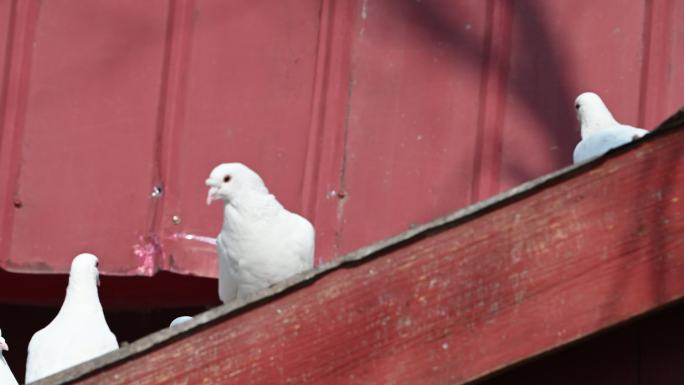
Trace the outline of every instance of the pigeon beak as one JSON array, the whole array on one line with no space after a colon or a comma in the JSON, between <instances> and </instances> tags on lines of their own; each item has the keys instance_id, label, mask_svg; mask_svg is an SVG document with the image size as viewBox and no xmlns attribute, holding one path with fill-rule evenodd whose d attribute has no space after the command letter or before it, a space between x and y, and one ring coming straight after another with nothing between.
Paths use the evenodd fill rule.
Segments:
<instances>
[{"instance_id":1,"label":"pigeon beak","mask_svg":"<svg viewBox=\"0 0 684 385\"><path fill-rule=\"evenodd\" d=\"M218 197L218 193L219 189L216 187L211 187L208 192L207 201L207 205L209 205L214 201L219 199Z\"/></svg>"},{"instance_id":2,"label":"pigeon beak","mask_svg":"<svg viewBox=\"0 0 684 385\"><path fill-rule=\"evenodd\" d=\"M0 351L8 351L9 349L9 348L5 341L3 340L4 341L0 341Z\"/></svg>"}]
</instances>

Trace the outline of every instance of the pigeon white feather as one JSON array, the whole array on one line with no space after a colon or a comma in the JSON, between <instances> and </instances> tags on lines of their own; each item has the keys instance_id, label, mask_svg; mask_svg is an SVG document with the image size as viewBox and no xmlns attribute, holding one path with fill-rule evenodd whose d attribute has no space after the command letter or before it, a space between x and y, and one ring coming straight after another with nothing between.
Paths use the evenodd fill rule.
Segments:
<instances>
[{"instance_id":1,"label":"pigeon white feather","mask_svg":"<svg viewBox=\"0 0 684 385\"><path fill-rule=\"evenodd\" d=\"M91 254L79 254L72 262L65 299L57 316L44 328L35 333L29 343L25 379L27 383L35 381L117 349L118 345L116 337L111 331L105 319L102 307L99 300L98 289L99 281L98 260L96 256Z\"/></svg>"},{"instance_id":2,"label":"pigeon white feather","mask_svg":"<svg viewBox=\"0 0 684 385\"><path fill-rule=\"evenodd\" d=\"M224 204L224 218L222 228L217 238L217 250L219 261L219 297L224 303L270 286L295 274L312 268L314 260L314 228L308 220L301 216L286 210L268 190L259 175L243 164L237 163L225 163L214 168L205 183L209 188L207 204L220 199Z\"/></svg>"},{"instance_id":3,"label":"pigeon white feather","mask_svg":"<svg viewBox=\"0 0 684 385\"><path fill-rule=\"evenodd\" d=\"M171 322L171 323L169 327L173 327L189 321L193 319L193 317L187 316L181 316L176 318Z\"/></svg>"},{"instance_id":4,"label":"pigeon white feather","mask_svg":"<svg viewBox=\"0 0 684 385\"><path fill-rule=\"evenodd\" d=\"M577 163L600 156L612 149L623 145L643 136L649 132L643 129L621 124L616 121L599 96L594 93L586 92L576 97L575 106L578 120L580 124L581 134L581 140L575 148L573 155L573 162Z\"/></svg>"},{"instance_id":5,"label":"pigeon white feather","mask_svg":"<svg viewBox=\"0 0 684 385\"><path fill-rule=\"evenodd\" d=\"M9 348L5 340L2 336L2 332L0 330L0 385L14 385L18 384L18 383L4 357L2 352L9 350Z\"/></svg>"}]
</instances>

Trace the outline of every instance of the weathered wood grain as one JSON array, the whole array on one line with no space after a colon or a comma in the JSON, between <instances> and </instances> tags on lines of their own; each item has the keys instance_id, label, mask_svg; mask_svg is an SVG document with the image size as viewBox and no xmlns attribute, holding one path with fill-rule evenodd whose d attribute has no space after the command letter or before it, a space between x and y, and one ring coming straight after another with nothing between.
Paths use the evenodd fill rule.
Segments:
<instances>
[{"instance_id":1,"label":"weathered wood grain","mask_svg":"<svg viewBox=\"0 0 684 385\"><path fill-rule=\"evenodd\" d=\"M684 169L684 129L670 127L594 162L573 167L369 248L322 267L275 288L260 298L225 305L202 315L180 329L161 331L111 354L50 378L45 383L111 384L304 384L461 384L627 320L684 295ZM683 126L681 114L665 125Z\"/></svg>"}]
</instances>

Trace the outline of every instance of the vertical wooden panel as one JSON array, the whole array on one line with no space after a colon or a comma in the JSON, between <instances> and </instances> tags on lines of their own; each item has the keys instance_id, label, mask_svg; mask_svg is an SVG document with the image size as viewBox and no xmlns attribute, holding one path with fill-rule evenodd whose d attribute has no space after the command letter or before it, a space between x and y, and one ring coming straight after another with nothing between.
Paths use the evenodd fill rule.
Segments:
<instances>
[{"instance_id":1,"label":"vertical wooden panel","mask_svg":"<svg viewBox=\"0 0 684 385\"><path fill-rule=\"evenodd\" d=\"M31 1L22 2L21 1L4 2L7 21L4 32L5 40L3 46L5 54L2 66L3 70L0 98L0 175L4 180L0 189L0 264L5 267L9 261L9 250L11 246L13 220L16 206L20 206L21 202L16 197L17 182L19 169L22 139L25 120L26 98L32 52L31 48L37 15L37 5Z\"/></svg>"},{"instance_id":2,"label":"vertical wooden panel","mask_svg":"<svg viewBox=\"0 0 684 385\"><path fill-rule=\"evenodd\" d=\"M680 21L684 16L684 3L680 0L666 0L662 1L650 1L648 9L650 14L649 22L650 30L648 35L648 55L644 60L646 66L643 70L642 103L642 121L645 126L649 127L661 120L663 116L684 105L684 68L684 57L681 53L681 49L684 45L684 27Z\"/></svg>"},{"instance_id":3,"label":"vertical wooden panel","mask_svg":"<svg viewBox=\"0 0 684 385\"><path fill-rule=\"evenodd\" d=\"M317 59L312 106L311 130L307 152L307 161L304 178L302 199L303 214L316 224L316 264L322 260L329 260L339 254L338 241L341 235L338 224L341 218L341 209L346 202L346 187L344 182L347 133L349 106L348 100L351 77L352 45L355 40L360 16L360 2L356 0L342 2L334 0L324 0L321 4L321 27L318 38Z\"/></svg>"},{"instance_id":4,"label":"vertical wooden panel","mask_svg":"<svg viewBox=\"0 0 684 385\"><path fill-rule=\"evenodd\" d=\"M10 48L10 39L12 24L14 19L12 14L13 6L13 1L4 1L0 3L0 59L0 79L0 95L4 95L6 88L7 77L8 51Z\"/></svg>"},{"instance_id":5,"label":"vertical wooden panel","mask_svg":"<svg viewBox=\"0 0 684 385\"><path fill-rule=\"evenodd\" d=\"M483 68L484 74L481 81L482 87L479 105L477 150L475 154L471 201L478 201L498 193L502 169L502 124L507 105L506 94L510 66L512 23L511 7L510 2L490 0L488 4L487 16L488 20L485 36L486 49L484 53Z\"/></svg>"},{"instance_id":6,"label":"vertical wooden panel","mask_svg":"<svg viewBox=\"0 0 684 385\"><path fill-rule=\"evenodd\" d=\"M76 3L41 2L34 41L29 42L33 54L24 125L22 129L21 163L16 196L23 206L16 210L11 228L10 256L17 256L10 265L14 271L63 271L76 253L88 250L99 254L106 273L147 273L136 269L142 264L133 253L133 245L148 231L152 168L155 143L154 127L156 118L160 76L160 60L165 24L164 2L145 4L135 1L112 2L102 1L81 1Z\"/></svg>"},{"instance_id":7,"label":"vertical wooden panel","mask_svg":"<svg viewBox=\"0 0 684 385\"><path fill-rule=\"evenodd\" d=\"M487 27L485 13L487 3L480 1L398 1L368 0L362 2L353 55L349 120L344 179L347 195L340 211L341 236L339 250L343 253L404 230L413 224L425 222L441 213L449 212L469 204L477 130L481 68L484 45L483 36Z\"/></svg>"}]
</instances>

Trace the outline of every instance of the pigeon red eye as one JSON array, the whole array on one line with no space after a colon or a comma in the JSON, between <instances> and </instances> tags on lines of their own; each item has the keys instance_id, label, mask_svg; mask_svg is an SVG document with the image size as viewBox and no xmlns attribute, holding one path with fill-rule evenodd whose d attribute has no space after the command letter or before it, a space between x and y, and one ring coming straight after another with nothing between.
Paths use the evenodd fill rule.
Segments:
<instances>
[{"instance_id":1,"label":"pigeon red eye","mask_svg":"<svg viewBox=\"0 0 684 385\"><path fill-rule=\"evenodd\" d=\"M577 103L575 106L576 109L579 109L580 107L579 103L578 105Z\"/></svg>"},{"instance_id":2,"label":"pigeon red eye","mask_svg":"<svg viewBox=\"0 0 684 385\"><path fill-rule=\"evenodd\" d=\"M231 180L231 176L230 175L226 175L223 180L225 184L226 183L229 182Z\"/></svg>"},{"instance_id":3,"label":"pigeon red eye","mask_svg":"<svg viewBox=\"0 0 684 385\"><path fill-rule=\"evenodd\" d=\"M100 267L99 266L99 262L96 262L95 265L96 268Z\"/></svg>"}]
</instances>

